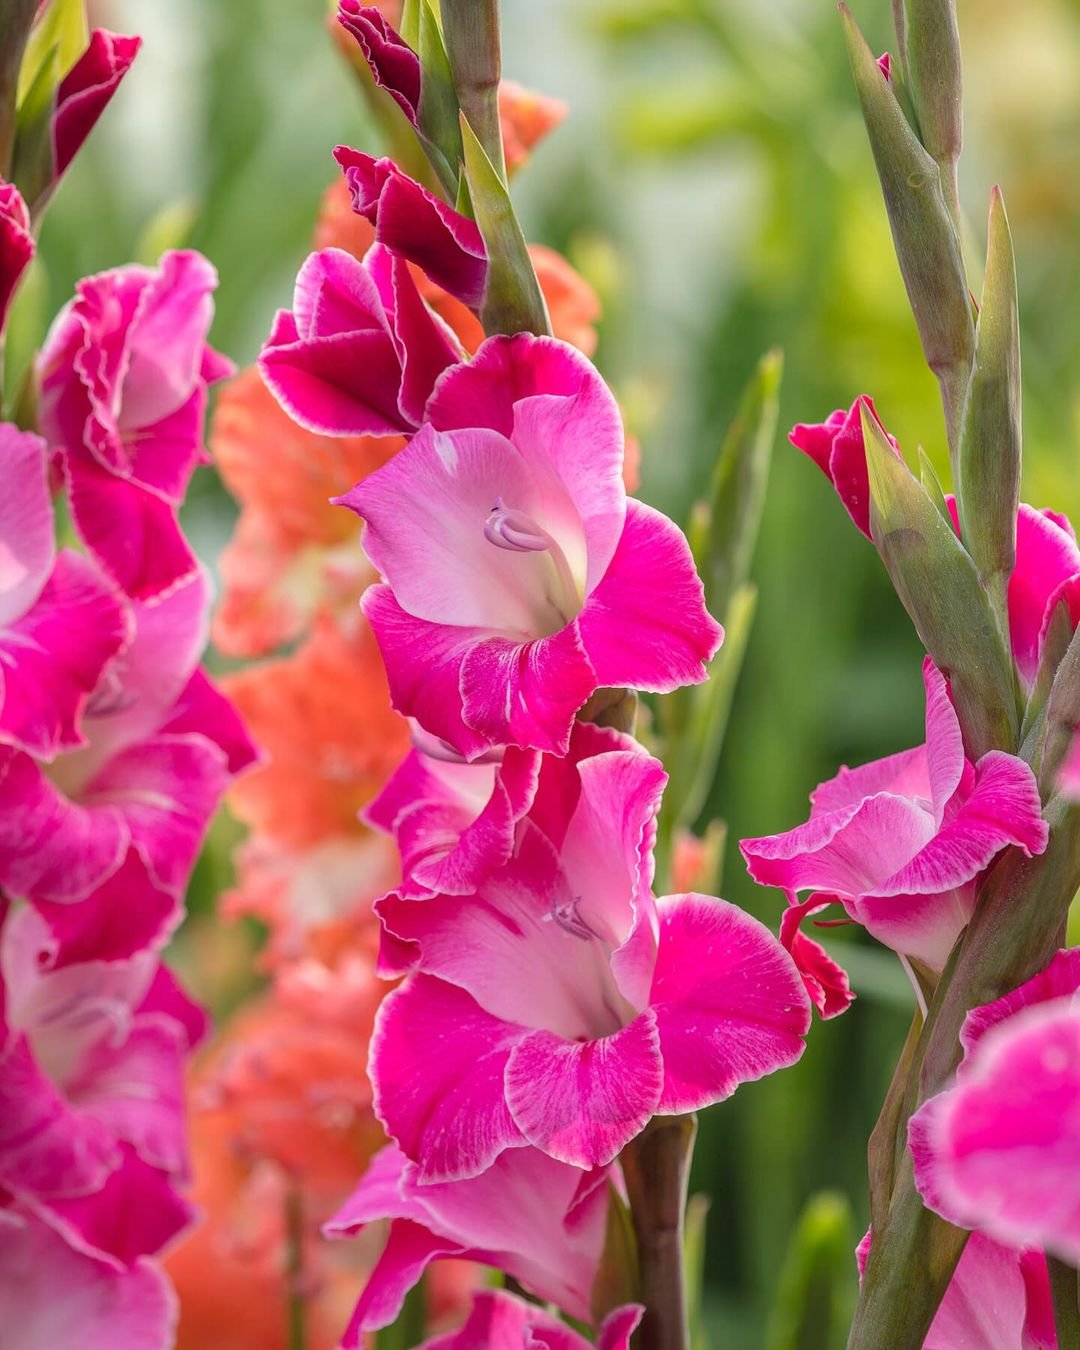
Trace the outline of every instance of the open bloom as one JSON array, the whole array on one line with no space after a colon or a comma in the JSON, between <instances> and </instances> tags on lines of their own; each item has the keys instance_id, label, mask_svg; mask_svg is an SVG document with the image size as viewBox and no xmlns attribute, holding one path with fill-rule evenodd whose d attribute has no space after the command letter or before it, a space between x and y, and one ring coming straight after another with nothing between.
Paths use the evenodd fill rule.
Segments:
<instances>
[{"instance_id":1,"label":"open bloom","mask_svg":"<svg viewBox=\"0 0 1080 1350\"><path fill-rule=\"evenodd\" d=\"M9 307L23 273L34 255L35 247L26 205L16 187L0 179L0 332L3 331Z\"/></svg>"},{"instance_id":2,"label":"open bloom","mask_svg":"<svg viewBox=\"0 0 1080 1350\"><path fill-rule=\"evenodd\" d=\"M527 1303L502 1290L487 1290L476 1295L469 1319L461 1330L425 1341L419 1350L473 1350L480 1345L489 1350L591 1350L592 1344L566 1324L535 1305ZM601 1326L595 1350L629 1350L631 1335L641 1321L642 1309L639 1305L627 1305L612 1312Z\"/></svg>"},{"instance_id":3,"label":"open bloom","mask_svg":"<svg viewBox=\"0 0 1080 1350\"><path fill-rule=\"evenodd\" d=\"M52 1350L65 1345L108 1346L110 1350L172 1350L176 1323L176 1300L168 1282L154 1263L142 1257L126 1267L89 1255L69 1245L60 1234L25 1207L0 1208L0 1323L4 1328L4 1350Z\"/></svg>"},{"instance_id":4,"label":"open bloom","mask_svg":"<svg viewBox=\"0 0 1080 1350\"><path fill-rule=\"evenodd\" d=\"M650 891L653 824L665 778L660 765L640 749L610 748L602 734L582 726L566 760L553 761L528 817L517 827L513 856L468 896L407 900L390 894L377 907L384 926L383 968L416 972L381 1005L370 1060L376 1112L425 1183L478 1175L505 1151L530 1145L579 1168L609 1163L654 1114L692 1111L729 1096L739 1083L761 1077L799 1058L810 1011L797 972L781 946L763 926L731 905L699 894L653 899Z\"/></svg>"},{"instance_id":5,"label":"open bloom","mask_svg":"<svg viewBox=\"0 0 1080 1350\"><path fill-rule=\"evenodd\" d=\"M41 387L39 425L51 448L61 459L69 488L72 519L88 550L127 594L143 600L159 594L194 574L197 564L176 518L193 469L203 459L202 432L209 384L231 372L231 365L206 344L217 273L199 253L183 251L166 253L156 269L130 265L84 279L51 328L37 363Z\"/></svg>"},{"instance_id":6,"label":"open bloom","mask_svg":"<svg viewBox=\"0 0 1080 1350\"><path fill-rule=\"evenodd\" d=\"M959 1226L977 1228L1008 1245L1044 1247L1074 1265L1080 1258L1080 949L1059 952L1044 971L1007 996L968 1014L962 1033L965 1055L954 1086L925 1103L910 1121L909 1132L917 1185L928 1206Z\"/></svg>"},{"instance_id":7,"label":"open bloom","mask_svg":"<svg viewBox=\"0 0 1080 1350\"><path fill-rule=\"evenodd\" d=\"M556 1161L534 1149L515 1149L505 1154L481 1175L469 1179L422 1185L417 1170L393 1144L378 1153L358 1187L324 1230L329 1237L346 1237L379 1220L391 1220L387 1243L362 1293L341 1345L347 1350L361 1344L361 1333L389 1325L396 1319L408 1290L417 1283L429 1263L447 1258L465 1258L506 1271L544 1302L553 1302L575 1318L590 1321L590 1294L603 1249L608 1203L609 1168L585 1172Z\"/></svg>"},{"instance_id":8,"label":"open bloom","mask_svg":"<svg viewBox=\"0 0 1080 1350\"><path fill-rule=\"evenodd\" d=\"M378 159L344 145L336 147L334 156L343 171L355 211L375 227L376 241L395 255L419 266L432 282L474 310L482 305L487 282L488 260L481 233L475 222L460 214L406 174L389 158Z\"/></svg>"},{"instance_id":9,"label":"open bloom","mask_svg":"<svg viewBox=\"0 0 1080 1350\"><path fill-rule=\"evenodd\" d=\"M68 549L57 553L44 442L35 436L0 423L0 453L4 466L4 491L0 501L0 744L18 747L46 760L85 743L80 724L90 696L106 669L128 639L129 617L125 605L88 559Z\"/></svg>"},{"instance_id":10,"label":"open bloom","mask_svg":"<svg viewBox=\"0 0 1080 1350\"><path fill-rule=\"evenodd\" d=\"M231 707L197 666L205 637L208 590L204 575L199 573L155 603L133 603L135 635L95 689L81 723L86 744L59 756L45 767L23 752L0 747L0 885L8 895L43 904L59 940L70 926L97 922L82 912L84 903L106 911L122 893L129 897L128 943L161 933L174 919L207 824L231 776L252 762L254 750ZM124 925L113 923L110 930L116 940L124 939Z\"/></svg>"},{"instance_id":11,"label":"open bloom","mask_svg":"<svg viewBox=\"0 0 1080 1350\"><path fill-rule=\"evenodd\" d=\"M740 846L754 880L786 890L793 905L796 891L813 892L800 908L803 914L838 900L850 916L891 949L939 971L974 909L977 879L1002 849L1014 844L1030 855L1043 852L1048 836L1034 774L1024 760L1000 751L990 751L974 764L966 759L959 725L944 678L927 657L923 669L926 692L926 744L852 770L847 768L813 792L809 822L780 835L743 840Z\"/></svg>"},{"instance_id":12,"label":"open bloom","mask_svg":"<svg viewBox=\"0 0 1080 1350\"><path fill-rule=\"evenodd\" d=\"M395 707L469 759L506 744L564 753L574 715L597 687L626 685L662 692L705 679L705 664L721 644L722 630L705 610L702 587L683 533L662 514L626 496L622 478L623 436L617 407L598 374L580 354L556 340L521 335L488 339L472 361L445 374L428 406L424 427L395 458L339 500L365 519L364 548L386 582L366 591L363 604L382 651Z\"/></svg>"},{"instance_id":13,"label":"open bloom","mask_svg":"<svg viewBox=\"0 0 1080 1350\"><path fill-rule=\"evenodd\" d=\"M107 1260L118 1269L132 1266L139 1257L156 1253L189 1222L192 1213L176 1186L187 1178L182 1081L183 1060L205 1030L204 1018L149 949L125 961L85 961L52 968L53 941L41 916L25 907L8 915L0 932L0 972L3 982L3 1013L0 1034L0 1189L50 1224L75 1250Z\"/></svg>"},{"instance_id":14,"label":"open bloom","mask_svg":"<svg viewBox=\"0 0 1080 1350\"><path fill-rule=\"evenodd\" d=\"M847 411L835 410L823 424L797 424L790 433L789 439L793 445L811 458L831 481L851 519L864 535L870 538L870 490L862 428L862 407L881 425L871 398L861 395ZM900 453L892 436L888 438L895 452Z\"/></svg>"},{"instance_id":15,"label":"open bloom","mask_svg":"<svg viewBox=\"0 0 1080 1350\"><path fill-rule=\"evenodd\" d=\"M312 431L327 435L393 435L414 430L422 419L423 409L438 376L462 356L452 336L422 301L405 260L376 245L360 261L343 250L329 248L310 255L298 274L292 311L279 311L258 363L265 382L291 417Z\"/></svg>"}]
</instances>

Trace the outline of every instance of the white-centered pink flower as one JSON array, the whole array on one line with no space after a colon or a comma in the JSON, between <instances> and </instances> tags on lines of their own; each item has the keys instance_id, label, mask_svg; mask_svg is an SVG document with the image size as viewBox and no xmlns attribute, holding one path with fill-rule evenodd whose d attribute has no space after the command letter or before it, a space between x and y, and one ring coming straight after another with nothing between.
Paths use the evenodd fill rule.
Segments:
<instances>
[{"instance_id":1,"label":"white-centered pink flower","mask_svg":"<svg viewBox=\"0 0 1080 1350\"><path fill-rule=\"evenodd\" d=\"M687 541L675 525L656 510L626 496L622 478L623 432L616 404L597 373L581 354L557 340L521 335L487 340L472 361L445 372L427 406L425 424L402 452L340 499L365 520L364 547L386 582L367 591L363 604L383 654L395 707L470 760L506 744L565 754L573 716L598 687L623 685L663 693L705 679L705 665L720 645L723 631L708 614Z\"/></svg>"}]
</instances>

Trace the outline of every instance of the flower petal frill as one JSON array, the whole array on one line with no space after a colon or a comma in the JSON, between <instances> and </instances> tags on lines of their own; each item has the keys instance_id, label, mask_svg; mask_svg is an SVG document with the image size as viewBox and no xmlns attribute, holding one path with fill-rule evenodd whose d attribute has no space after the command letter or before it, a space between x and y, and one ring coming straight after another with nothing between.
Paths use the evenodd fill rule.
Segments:
<instances>
[{"instance_id":1,"label":"flower petal frill","mask_svg":"<svg viewBox=\"0 0 1080 1350\"><path fill-rule=\"evenodd\" d=\"M592 1344L572 1328L543 1309L526 1302L503 1290L494 1289L476 1293L468 1322L459 1330L427 1340L417 1350L474 1350L481 1345L487 1350L591 1350ZM639 1324L643 1313L642 1305L625 1305L611 1312L599 1329L596 1350L630 1350L630 1337Z\"/></svg>"},{"instance_id":2,"label":"flower petal frill","mask_svg":"<svg viewBox=\"0 0 1080 1350\"><path fill-rule=\"evenodd\" d=\"M472 361L448 372L437 385L423 428L395 458L339 500L365 519L364 547L386 582L367 591L363 604L384 656L395 707L470 760L497 746L514 745L564 754L574 715L597 687L625 685L661 693L705 679L705 664L719 647L723 632L707 612L688 544L678 528L653 509L626 497L622 479L623 434L617 407L596 371L580 353L556 340L520 335L487 340Z\"/></svg>"}]
</instances>

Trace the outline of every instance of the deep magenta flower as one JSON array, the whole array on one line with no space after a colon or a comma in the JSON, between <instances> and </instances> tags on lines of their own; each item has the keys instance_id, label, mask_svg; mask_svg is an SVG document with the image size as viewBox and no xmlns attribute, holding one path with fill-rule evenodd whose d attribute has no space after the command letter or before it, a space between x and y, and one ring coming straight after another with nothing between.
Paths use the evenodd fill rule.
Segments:
<instances>
[{"instance_id":1,"label":"deep magenta flower","mask_svg":"<svg viewBox=\"0 0 1080 1350\"><path fill-rule=\"evenodd\" d=\"M195 466L205 458L202 442L208 385L232 372L231 364L206 344L217 273L199 253L183 251L166 253L156 269L129 265L80 281L76 296L56 318L39 358L39 427L63 465L70 493L71 518L89 551L126 593L142 600L159 594L194 574L197 564L175 515Z\"/></svg>"},{"instance_id":2,"label":"deep magenta flower","mask_svg":"<svg viewBox=\"0 0 1080 1350\"><path fill-rule=\"evenodd\" d=\"M20 279L36 252L26 205L18 191L13 185L0 179L0 333L4 328L9 308Z\"/></svg>"},{"instance_id":3,"label":"deep magenta flower","mask_svg":"<svg viewBox=\"0 0 1080 1350\"><path fill-rule=\"evenodd\" d=\"M5 1350L54 1350L63 1346L107 1347L111 1350L170 1350L174 1346L177 1311L175 1295L159 1267L142 1257L128 1266L90 1256L70 1246L60 1234L23 1206L0 1207L0 1325L4 1326Z\"/></svg>"},{"instance_id":4,"label":"deep magenta flower","mask_svg":"<svg viewBox=\"0 0 1080 1350\"><path fill-rule=\"evenodd\" d=\"M376 241L396 255L418 265L437 286L476 310L482 305L487 281L488 259L482 236L475 222L456 211L403 172L390 158L376 158L341 144L333 153L345 177L355 211L375 227Z\"/></svg>"},{"instance_id":5,"label":"deep magenta flower","mask_svg":"<svg viewBox=\"0 0 1080 1350\"><path fill-rule=\"evenodd\" d=\"M417 1350L475 1350L482 1346L487 1350L592 1350L593 1344L566 1324L535 1305L526 1303L503 1290L486 1290L475 1295L469 1319L460 1330L425 1341ZM599 1330L595 1350L629 1350L631 1336L640 1322L643 1310L640 1305L626 1305L610 1313Z\"/></svg>"},{"instance_id":6,"label":"deep magenta flower","mask_svg":"<svg viewBox=\"0 0 1080 1350\"><path fill-rule=\"evenodd\" d=\"M661 765L640 749L611 748L603 733L581 727L566 759L546 764L531 812L517 827L513 856L470 895L409 900L390 894L377 905L385 929L383 964L388 973L410 968L415 973L383 1002L377 1021L370 1064L377 1114L425 1183L476 1176L506 1151L532 1146L580 1168L608 1164L654 1114L692 1111L729 1096L739 1083L761 1077L798 1059L809 1020L809 1003L791 959L764 926L725 902L699 895L651 897L653 825L665 779Z\"/></svg>"},{"instance_id":7,"label":"deep magenta flower","mask_svg":"<svg viewBox=\"0 0 1080 1350\"><path fill-rule=\"evenodd\" d=\"M130 623L126 605L88 559L68 549L57 553L45 447L39 437L0 423L0 456L4 465L4 490L0 498L0 746L15 747L47 760L86 743L81 723L89 698L106 669L128 639Z\"/></svg>"},{"instance_id":8,"label":"deep magenta flower","mask_svg":"<svg viewBox=\"0 0 1080 1350\"><path fill-rule=\"evenodd\" d=\"M338 500L365 519L364 548L386 582L368 589L362 602L383 654L395 707L470 760L506 744L565 753L574 714L598 687L625 685L663 693L705 679L705 665L720 645L723 630L708 614L690 550L680 530L658 511L626 496L622 478L623 432L615 401L588 360L564 343L522 334L487 339L473 360L444 374L427 408L424 427L397 456Z\"/></svg>"},{"instance_id":9,"label":"deep magenta flower","mask_svg":"<svg viewBox=\"0 0 1080 1350\"><path fill-rule=\"evenodd\" d=\"M1073 629L1080 620L1080 553L1073 528L1067 517L1052 511L1036 509L1021 503L1016 522L1016 561L1008 586L1008 611L1012 648L1017 667L1026 686L1030 687L1036 678L1047 633L1056 610L1063 605Z\"/></svg>"},{"instance_id":10,"label":"deep magenta flower","mask_svg":"<svg viewBox=\"0 0 1080 1350\"><path fill-rule=\"evenodd\" d=\"M790 443L810 457L831 481L851 519L866 537L870 539L870 491L863 436L861 410L863 406L882 426L872 400L867 396L859 396L848 410L835 410L823 424L797 424L789 434ZM889 435L888 440L899 457L899 451L894 439Z\"/></svg>"},{"instance_id":11,"label":"deep magenta flower","mask_svg":"<svg viewBox=\"0 0 1080 1350\"><path fill-rule=\"evenodd\" d=\"M111 940L135 943L117 954L128 954L173 922L208 823L231 776L253 760L254 751L232 708L197 666L205 640L209 594L205 576L199 573L155 603L132 603L136 628L131 643L113 663L89 700L81 726L87 743L43 766L27 754L11 749L0 750L0 886L7 895L42 904L58 941L84 942L88 931L110 932ZM126 924L108 923L108 908L126 896Z\"/></svg>"},{"instance_id":12,"label":"deep magenta flower","mask_svg":"<svg viewBox=\"0 0 1080 1350\"><path fill-rule=\"evenodd\" d=\"M556 1161L537 1150L525 1148L507 1151L480 1175L468 1179L420 1184L419 1172L393 1144L377 1154L357 1189L323 1231L330 1237L350 1236L373 1222L391 1220L386 1245L362 1293L341 1345L347 1350L360 1344L362 1333L389 1325L396 1319L406 1295L432 1261L449 1258L473 1260L505 1271L543 1301L555 1303L570 1315L589 1322L591 1290L603 1250L608 1204L608 1187L616 1175L606 1168L585 1172Z\"/></svg>"},{"instance_id":13,"label":"deep magenta flower","mask_svg":"<svg viewBox=\"0 0 1080 1350\"><path fill-rule=\"evenodd\" d=\"M1073 1265L1080 1261L1080 949L1060 951L1044 971L1005 997L968 1014L961 1036L965 1052L955 1085L926 1102L910 1121L909 1134L917 1185L926 1205L955 1224L984 1231L1002 1243L1048 1249Z\"/></svg>"},{"instance_id":14,"label":"deep magenta flower","mask_svg":"<svg viewBox=\"0 0 1080 1350\"><path fill-rule=\"evenodd\" d=\"M370 68L376 84L392 97L405 114L414 128L419 129L419 109L421 94L421 66L419 57L390 24L377 6L360 4L358 0L338 0L338 22L357 41Z\"/></svg>"},{"instance_id":15,"label":"deep magenta flower","mask_svg":"<svg viewBox=\"0 0 1080 1350\"><path fill-rule=\"evenodd\" d=\"M973 911L978 877L1002 849L1014 844L1030 856L1044 851L1048 835L1034 774L1024 760L1001 751L990 751L974 765L966 759L959 725L944 678L927 657L923 669L926 692L926 744L855 769L846 768L811 794L812 813L807 824L774 836L742 840L740 846L754 880L787 891L792 905L797 891L812 891L803 913L837 900L850 916L891 949L939 971Z\"/></svg>"},{"instance_id":16,"label":"deep magenta flower","mask_svg":"<svg viewBox=\"0 0 1080 1350\"><path fill-rule=\"evenodd\" d=\"M205 1019L149 949L123 962L88 961L52 969L52 939L41 916L25 907L7 915L0 933L3 1014L0 1020L0 1193L47 1221L77 1251L109 1261L119 1270L155 1253L188 1224L193 1212L176 1187L188 1177L184 1129L183 1062L205 1030Z\"/></svg>"},{"instance_id":17,"label":"deep magenta flower","mask_svg":"<svg viewBox=\"0 0 1080 1350\"><path fill-rule=\"evenodd\" d=\"M52 127L53 157L53 183L63 174L90 133L133 62L141 46L142 38L116 34L96 28L91 34L88 47L61 82L57 91Z\"/></svg>"},{"instance_id":18,"label":"deep magenta flower","mask_svg":"<svg viewBox=\"0 0 1080 1350\"><path fill-rule=\"evenodd\" d=\"M298 274L292 311L280 311L258 361L261 374L284 409L302 425L317 433L331 435L387 435L415 431L439 374L463 357L451 333L422 301L405 261L376 244L361 262L343 250L331 248L310 255Z\"/></svg>"}]
</instances>

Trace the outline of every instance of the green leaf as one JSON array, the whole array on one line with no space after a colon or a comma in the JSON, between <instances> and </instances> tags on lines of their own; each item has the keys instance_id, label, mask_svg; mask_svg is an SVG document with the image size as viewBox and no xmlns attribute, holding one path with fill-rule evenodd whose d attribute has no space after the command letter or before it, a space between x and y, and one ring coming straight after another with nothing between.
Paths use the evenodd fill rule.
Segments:
<instances>
[{"instance_id":1,"label":"green leaf","mask_svg":"<svg viewBox=\"0 0 1080 1350\"><path fill-rule=\"evenodd\" d=\"M862 419L871 494L871 534L895 588L930 656L948 680L970 758L977 759L989 749L1017 749L1018 719L1012 662L994 613L971 558L933 500L894 451L874 418L863 409Z\"/></svg>"},{"instance_id":2,"label":"green leaf","mask_svg":"<svg viewBox=\"0 0 1080 1350\"><path fill-rule=\"evenodd\" d=\"M403 40L415 51L419 51L420 46L421 18L421 11L427 7L426 0L404 0L398 31ZM337 8L337 0L334 0L334 8Z\"/></svg>"},{"instance_id":3,"label":"green leaf","mask_svg":"<svg viewBox=\"0 0 1080 1350\"><path fill-rule=\"evenodd\" d=\"M458 168L463 154L460 120L460 111L449 60L439 24L428 0L420 0L418 49L421 65L421 96L418 115L421 136L429 159L452 200L458 191Z\"/></svg>"},{"instance_id":4,"label":"green leaf","mask_svg":"<svg viewBox=\"0 0 1080 1350\"><path fill-rule=\"evenodd\" d=\"M995 584L1002 597L1015 561L1016 516L1019 502L1022 450L1019 322L1015 265L1008 223L1000 191L995 189L991 198L986 269L976 337L975 357L965 402L959 449L958 505L963 539L986 584Z\"/></svg>"},{"instance_id":5,"label":"green leaf","mask_svg":"<svg viewBox=\"0 0 1080 1350\"><path fill-rule=\"evenodd\" d=\"M933 465L922 446L918 450L918 454L920 473L920 482L937 507L945 520L951 525L951 515L943 488Z\"/></svg>"},{"instance_id":6,"label":"green leaf","mask_svg":"<svg viewBox=\"0 0 1080 1350\"><path fill-rule=\"evenodd\" d=\"M55 72L53 89L73 67L88 45L89 33L85 9L85 0L52 0L45 13L33 30L27 43L19 76L16 105L21 109L24 101L46 67L52 66Z\"/></svg>"},{"instance_id":7,"label":"green leaf","mask_svg":"<svg viewBox=\"0 0 1080 1350\"><path fill-rule=\"evenodd\" d=\"M506 186L499 176L463 114L461 124L465 172L472 208L488 253L489 269L482 319L486 334L511 334L524 331L542 335L550 334L550 321L529 253Z\"/></svg>"},{"instance_id":8,"label":"green leaf","mask_svg":"<svg viewBox=\"0 0 1080 1350\"><path fill-rule=\"evenodd\" d=\"M53 47L43 60L19 108L16 119L16 135L10 177L22 194L32 217L36 217L53 183L53 162L52 120L56 90L60 82L58 47Z\"/></svg>"},{"instance_id":9,"label":"green leaf","mask_svg":"<svg viewBox=\"0 0 1080 1350\"><path fill-rule=\"evenodd\" d=\"M920 143L847 8L840 6L852 69L878 173L899 264L928 365L939 379L951 451L955 451L963 402L974 350L974 324L957 230L944 190L938 164Z\"/></svg>"},{"instance_id":10,"label":"green leaf","mask_svg":"<svg viewBox=\"0 0 1080 1350\"><path fill-rule=\"evenodd\" d=\"M766 1339L766 1350L838 1350L844 1343L850 1313L854 1303L856 1278L852 1253L854 1238L851 1209L845 1197L835 1192L822 1192L810 1199L799 1220L785 1258L776 1299Z\"/></svg>"}]
</instances>

